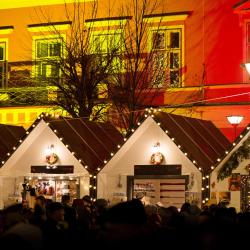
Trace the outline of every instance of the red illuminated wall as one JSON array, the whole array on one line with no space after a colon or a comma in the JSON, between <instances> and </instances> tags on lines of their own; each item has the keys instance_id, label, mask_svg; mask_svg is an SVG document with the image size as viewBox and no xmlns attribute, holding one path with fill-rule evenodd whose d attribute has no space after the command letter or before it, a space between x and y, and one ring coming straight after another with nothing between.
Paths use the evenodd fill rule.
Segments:
<instances>
[{"instance_id":1,"label":"red illuminated wall","mask_svg":"<svg viewBox=\"0 0 250 250\"><path fill-rule=\"evenodd\" d=\"M246 61L246 51L244 47L246 43L245 30L245 20L250 20L250 16L244 11L242 12L243 7L250 9L250 1L245 1L245 6L240 5L236 6L239 0L219 0L215 1L207 0L194 1L186 1L183 7L183 1L172 1L172 8L192 11L192 14L185 20L185 66L186 70L185 77L185 88L175 92L174 94L169 92L165 93L164 104L171 105L176 103L181 104L195 103L194 107L185 109L177 108L174 112L185 115L210 120L232 141L235 139L233 127L228 123L226 116L230 115L243 115L244 119L237 129L238 135L246 125L250 123L250 88L248 79L245 68L240 65ZM194 86L198 88L189 88Z\"/></svg>"}]
</instances>

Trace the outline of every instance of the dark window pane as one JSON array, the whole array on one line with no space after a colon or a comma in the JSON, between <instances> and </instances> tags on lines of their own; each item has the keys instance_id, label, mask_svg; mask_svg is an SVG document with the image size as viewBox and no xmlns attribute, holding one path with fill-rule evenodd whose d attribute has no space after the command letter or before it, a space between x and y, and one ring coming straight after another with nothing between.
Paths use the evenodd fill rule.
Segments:
<instances>
[{"instance_id":1,"label":"dark window pane","mask_svg":"<svg viewBox=\"0 0 250 250\"><path fill-rule=\"evenodd\" d=\"M153 73L152 71L153 77L153 86L156 87L162 87L166 79L165 73L166 69L166 62L165 53L163 52L161 53L155 53L153 57Z\"/></svg>"},{"instance_id":2,"label":"dark window pane","mask_svg":"<svg viewBox=\"0 0 250 250\"><path fill-rule=\"evenodd\" d=\"M108 45L109 41L109 36L107 35L99 35L94 38L94 50L95 52L100 54L105 53L107 53L108 49L108 47L111 45Z\"/></svg>"},{"instance_id":3,"label":"dark window pane","mask_svg":"<svg viewBox=\"0 0 250 250\"><path fill-rule=\"evenodd\" d=\"M46 57L48 56L48 45L49 44L45 43L38 42L37 47L37 58Z\"/></svg>"},{"instance_id":4,"label":"dark window pane","mask_svg":"<svg viewBox=\"0 0 250 250\"><path fill-rule=\"evenodd\" d=\"M179 71L171 71L170 74L170 86L173 87L180 87L179 84Z\"/></svg>"},{"instance_id":5,"label":"dark window pane","mask_svg":"<svg viewBox=\"0 0 250 250\"><path fill-rule=\"evenodd\" d=\"M180 40L179 33L180 32L171 32L170 35L170 48L179 48L180 44L179 38Z\"/></svg>"},{"instance_id":6,"label":"dark window pane","mask_svg":"<svg viewBox=\"0 0 250 250\"><path fill-rule=\"evenodd\" d=\"M59 43L52 43L54 44L50 44L50 56L60 56L61 54L61 44Z\"/></svg>"},{"instance_id":7,"label":"dark window pane","mask_svg":"<svg viewBox=\"0 0 250 250\"><path fill-rule=\"evenodd\" d=\"M51 77L58 78L59 76L59 67L56 65L51 65Z\"/></svg>"},{"instance_id":8,"label":"dark window pane","mask_svg":"<svg viewBox=\"0 0 250 250\"><path fill-rule=\"evenodd\" d=\"M41 76L42 78L46 78L47 76L48 65L46 64L42 64L41 71Z\"/></svg>"},{"instance_id":9,"label":"dark window pane","mask_svg":"<svg viewBox=\"0 0 250 250\"><path fill-rule=\"evenodd\" d=\"M250 62L250 46L247 46L247 56L246 61L249 62Z\"/></svg>"},{"instance_id":10,"label":"dark window pane","mask_svg":"<svg viewBox=\"0 0 250 250\"><path fill-rule=\"evenodd\" d=\"M165 33L163 32L154 32L152 37L153 41L152 40L153 48L154 49L164 49L165 47Z\"/></svg>"},{"instance_id":11,"label":"dark window pane","mask_svg":"<svg viewBox=\"0 0 250 250\"><path fill-rule=\"evenodd\" d=\"M4 48L2 47L0 47L0 60L4 60Z\"/></svg>"},{"instance_id":12,"label":"dark window pane","mask_svg":"<svg viewBox=\"0 0 250 250\"><path fill-rule=\"evenodd\" d=\"M171 51L170 56L170 69L172 69L179 68L179 64L180 60L179 55L178 53L172 53Z\"/></svg>"},{"instance_id":13,"label":"dark window pane","mask_svg":"<svg viewBox=\"0 0 250 250\"><path fill-rule=\"evenodd\" d=\"M95 36L94 43L94 50L96 53L100 53L101 51L101 43L100 38L98 35L96 38Z\"/></svg>"},{"instance_id":14,"label":"dark window pane","mask_svg":"<svg viewBox=\"0 0 250 250\"><path fill-rule=\"evenodd\" d=\"M3 76L3 72L4 68L0 65L0 85L1 87Z\"/></svg>"},{"instance_id":15,"label":"dark window pane","mask_svg":"<svg viewBox=\"0 0 250 250\"><path fill-rule=\"evenodd\" d=\"M250 23L248 23L247 26L247 42L249 45L250 41Z\"/></svg>"}]
</instances>

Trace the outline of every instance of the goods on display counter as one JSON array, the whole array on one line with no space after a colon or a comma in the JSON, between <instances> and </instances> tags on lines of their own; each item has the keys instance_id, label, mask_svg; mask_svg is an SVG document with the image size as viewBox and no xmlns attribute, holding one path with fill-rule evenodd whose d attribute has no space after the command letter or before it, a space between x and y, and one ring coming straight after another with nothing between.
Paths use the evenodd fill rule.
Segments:
<instances>
[{"instance_id":1,"label":"goods on display counter","mask_svg":"<svg viewBox=\"0 0 250 250\"><path fill-rule=\"evenodd\" d=\"M30 192L32 196L32 189L35 197L36 196L42 195L47 199L51 199L55 201L61 202L61 197L66 194L70 195L71 200L76 199L74 198L79 198L79 179L69 179L51 178L53 179L45 178L42 179L36 178L32 179L27 181L27 182L30 188Z\"/></svg>"}]
</instances>

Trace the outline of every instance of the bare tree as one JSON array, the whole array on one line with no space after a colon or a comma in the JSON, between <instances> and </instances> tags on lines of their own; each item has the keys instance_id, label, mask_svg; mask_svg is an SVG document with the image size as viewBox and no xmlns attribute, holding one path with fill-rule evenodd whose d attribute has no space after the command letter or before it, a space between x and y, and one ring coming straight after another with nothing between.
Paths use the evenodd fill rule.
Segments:
<instances>
[{"instance_id":1,"label":"bare tree","mask_svg":"<svg viewBox=\"0 0 250 250\"><path fill-rule=\"evenodd\" d=\"M50 18L43 12L43 19L46 19L48 24L53 27L52 33L58 36L55 41L49 45L48 53L53 56L48 57L39 55L43 53L43 44L38 44L37 48L41 50L38 53L38 59L35 64L39 74L34 76L37 82L43 82L52 86L55 86L57 95L51 103L52 104L60 107L65 110L73 117L85 117L94 120L101 119L104 115L103 113L107 106L106 91L108 89L103 87L103 82L109 82L108 79L112 71L113 63L117 48L113 47L107 53L102 53L97 49L106 41L95 40L93 38L94 27L91 22L86 22L89 20L95 20L97 15L98 6L97 1L90 3L82 3L75 1L73 8L69 9L67 4L65 4L65 16L67 21L65 23L70 25L66 39L57 27L57 23L52 22ZM50 66L50 76L43 74L42 69L48 65ZM109 29L105 27L107 34Z\"/></svg>"},{"instance_id":2,"label":"bare tree","mask_svg":"<svg viewBox=\"0 0 250 250\"><path fill-rule=\"evenodd\" d=\"M116 65L119 67L113 75L112 82L108 84L109 88L109 98L111 99L113 107L111 114L112 119L116 124L119 127L128 132L134 127L145 108L145 107L153 105L155 100L162 92L168 77L166 75L165 70L167 66L164 59L166 55L156 53L155 49L161 41L160 33L159 32L160 22L153 26L152 26L148 18L152 16L157 9L156 2L145 0L133 0L131 5L127 6L123 6L122 12L127 16L131 16L131 19L121 28L123 31L121 38L123 46L120 53L120 59L121 63ZM150 42L149 29L155 30L154 31L152 39Z\"/></svg>"},{"instance_id":3,"label":"bare tree","mask_svg":"<svg viewBox=\"0 0 250 250\"><path fill-rule=\"evenodd\" d=\"M127 132L133 128L146 107L157 105L156 100L165 90L169 81L172 76L168 74L166 69L170 67L166 58L173 57L173 65L175 60L173 55L166 51L162 52L161 47L165 42L160 28L161 22L161 14L157 5L157 1L141 0L132 0L128 6L123 5L119 16L103 18L97 18L97 12L98 8L97 1L85 3L74 2L73 12L65 5L67 24L71 24L66 40L57 27L47 16L48 23L53 26L53 32L59 37L50 46L52 57L44 58L39 55L36 64L38 71L42 72L43 66L41 62L50 66L51 70L50 78L42 73L36 78L39 82L44 81L57 88L57 96L51 104L59 106L65 110L73 117L87 117L91 119L99 119L106 116L102 112L108 110L109 119L118 127ZM91 21L111 21L115 19L118 23L116 29L105 26L103 33L99 27L97 31ZM160 20L156 23L149 20L155 15ZM40 48L41 54L43 50L41 43ZM46 18L46 12L43 17Z\"/></svg>"}]
</instances>

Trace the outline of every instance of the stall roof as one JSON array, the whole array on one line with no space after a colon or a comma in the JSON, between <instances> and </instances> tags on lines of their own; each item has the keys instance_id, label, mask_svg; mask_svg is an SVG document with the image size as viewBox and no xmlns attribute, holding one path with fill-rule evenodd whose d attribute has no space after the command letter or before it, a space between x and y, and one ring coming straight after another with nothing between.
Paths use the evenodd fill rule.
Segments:
<instances>
[{"instance_id":1,"label":"stall roof","mask_svg":"<svg viewBox=\"0 0 250 250\"><path fill-rule=\"evenodd\" d=\"M249 0L242 0L240 1L233 6L234 11L237 13L238 11L238 13L241 12L249 12L250 3Z\"/></svg>"},{"instance_id":2,"label":"stall roof","mask_svg":"<svg viewBox=\"0 0 250 250\"><path fill-rule=\"evenodd\" d=\"M119 149L124 142L123 135L113 126L109 123L100 123L94 122L81 118L57 118L41 114L26 132L26 137L34 129L41 119L45 121L52 130L57 136L82 164L83 166L87 166L88 172L95 172L103 168L106 164ZM196 166L208 174L212 170L211 166L215 166L219 163L219 159L224 157L226 151L230 149L232 145L222 133L212 122L204 120L171 114L163 112L155 112L153 118L167 134L170 138L174 138L174 141L187 156L190 160L195 161ZM4 163L10 155L6 156L8 149L19 146L19 140L25 133L23 127L21 131L13 130L12 134L16 135L16 139L8 140L8 145L2 156L5 156ZM136 130L141 127L139 125Z\"/></svg>"},{"instance_id":3,"label":"stall roof","mask_svg":"<svg viewBox=\"0 0 250 250\"><path fill-rule=\"evenodd\" d=\"M123 143L123 137L121 133L113 126L109 123L101 123L89 121L85 119L81 118L57 118L45 117L44 120L48 123L50 127L55 133L62 141L68 148L72 152L74 152L75 157L82 162L83 165L89 167L87 168L90 172L98 170L96 168L101 168L110 157L112 153L113 154L118 150L117 146Z\"/></svg>"},{"instance_id":4,"label":"stall roof","mask_svg":"<svg viewBox=\"0 0 250 250\"><path fill-rule=\"evenodd\" d=\"M50 115L41 114L37 119L30 127L27 131L23 133L28 137L31 131L35 129L36 125L42 120L47 123L47 124L56 135L64 144L68 149L81 164L90 172L96 171L99 167L100 169L110 157L112 155L118 150L118 146L123 142L123 137L121 133L113 126L109 123L100 123L89 121L85 119L81 118L67 118L50 116ZM8 140L8 148L18 147L20 144L19 137L15 140ZM6 156L7 148L4 152L5 157L2 161L3 165L12 154ZM23 138L22 142L26 138ZM13 154L13 148L12 151Z\"/></svg>"},{"instance_id":5,"label":"stall roof","mask_svg":"<svg viewBox=\"0 0 250 250\"><path fill-rule=\"evenodd\" d=\"M15 148L13 149L14 146L18 144L19 140L23 138L25 135L25 130L24 128L20 126L16 126L10 125L0 124L0 159L1 161L5 159L6 157L7 156L11 154Z\"/></svg>"},{"instance_id":6,"label":"stall roof","mask_svg":"<svg viewBox=\"0 0 250 250\"><path fill-rule=\"evenodd\" d=\"M201 167L204 172L209 173L225 154L225 153L232 145L228 140L216 126L210 121L193 118L181 116L162 112L158 112L154 115L154 119L169 136L174 139L174 141L176 144L181 146L181 150L186 153L189 158L195 161L198 168Z\"/></svg>"}]
</instances>

